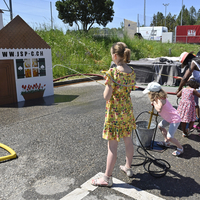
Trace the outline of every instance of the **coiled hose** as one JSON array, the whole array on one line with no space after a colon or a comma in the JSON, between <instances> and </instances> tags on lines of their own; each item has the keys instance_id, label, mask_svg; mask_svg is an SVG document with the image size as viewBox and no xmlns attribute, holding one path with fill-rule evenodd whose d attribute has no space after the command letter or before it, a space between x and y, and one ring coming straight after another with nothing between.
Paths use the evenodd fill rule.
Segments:
<instances>
[{"instance_id":1,"label":"coiled hose","mask_svg":"<svg viewBox=\"0 0 200 200\"><path fill-rule=\"evenodd\" d=\"M160 178L164 176L170 168L171 167L169 163L166 160L162 159L158 159L151 155L143 145L138 134L137 128L136 130L135 128L136 135L141 146L142 147L138 146L137 151L140 155L136 156L133 156L133 158L144 158L144 160L142 163L136 164L132 164L132 166L138 166L143 165L144 169L152 176L156 178ZM155 131L156 133L158 123L157 120L157 114L156 117L156 126ZM141 113L136 117L136 122L137 120L137 118L143 113L149 111L145 111ZM154 140L155 136L155 133L154 133L152 145L153 145ZM157 167L157 169L156 170L152 170L153 167ZM144 152L143 154L140 150L143 150Z\"/></svg>"}]
</instances>

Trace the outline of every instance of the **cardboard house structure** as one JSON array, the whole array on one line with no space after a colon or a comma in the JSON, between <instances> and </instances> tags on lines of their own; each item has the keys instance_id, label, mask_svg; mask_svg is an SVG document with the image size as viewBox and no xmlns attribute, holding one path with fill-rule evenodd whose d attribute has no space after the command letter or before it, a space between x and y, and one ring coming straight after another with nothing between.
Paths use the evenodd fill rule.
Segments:
<instances>
[{"instance_id":1,"label":"cardboard house structure","mask_svg":"<svg viewBox=\"0 0 200 200\"><path fill-rule=\"evenodd\" d=\"M16 16L13 20L4 27L1 25L3 21L1 23L2 16L2 12L0 9L0 77L0 105L13 103L42 97L49 96L54 94L53 85L52 61L51 52L51 48L20 16Z\"/></svg>"}]
</instances>

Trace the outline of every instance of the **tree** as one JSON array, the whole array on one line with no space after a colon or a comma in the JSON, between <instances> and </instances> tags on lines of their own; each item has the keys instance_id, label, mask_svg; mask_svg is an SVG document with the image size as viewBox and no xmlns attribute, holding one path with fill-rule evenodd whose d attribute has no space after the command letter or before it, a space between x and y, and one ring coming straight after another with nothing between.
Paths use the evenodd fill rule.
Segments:
<instances>
[{"instance_id":1,"label":"tree","mask_svg":"<svg viewBox=\"0 0 200 200\"><path fill-rule=\"evenodd\" d=\"M182 25L190 25L190 14L188 10L187 11L187 7L186 9L184 4L183 7L178 16L176 21L177 25L181 25L181 17L182 11L183 9L182 21Z\"/></svg>"},{"instance_id":2,"label":"tree","mask_svg":"<svg viewBox=\"0 0 200 200\"><path fill-rule=\"evenodd\" d=\"M197 17L196 9L192 6L190 9L190 25L194 25L196 22L196 15Z\"/></svg>"},{"instance_id":3,"label":"tree","mask_svg":"<svg viewBox=\"0 0 200 200\"><path fill-rule=\"evenodd\" d=\"M151 22L150 26L165 26L165 19L164 15L160 12L158 12L156 16L154 13L152 24ZM166 17L166 27L167 27L169 32L173 32L174 30L174 28L176 24L176 15L172 16L170 12Z\"/></svg>"},{"instance_id":4,"label":"tree","mask_svg":"<svg viewBox=\"0 0 200 200\"><path fill-rule=\"evenodd\" d=\"M163 14L161 12L157 12L157 15L154 14L152 24L151 22L150 26L164 26L165 22L165 18Z\"/></svg>"},{"instance_id":5,"label":"tree","mask_svg":"<svg viewBox=\"0 0 200 200\"><path fill-rule=\"evenodd\" d=\"M200 9L199 9L196 15L197 16L197 20L195 24L198 25L200 25Z\"/></svg>"},{"instance_id":6,"label":"tree","mask_svg":"<svg viewBox=\"0 0 200 200\"><path fill-rule=\"evenodd\" d=\"M105 27L109 22L112 22L114 14L113 6L114 2L111 0L61 0L56 2L56 8L59 12L58 17L60 19L65 23L67 23L72 27L74 23L77 25L80 31L79 22L82 24L82 29L85 31L91 30L90 29L94 23L96 23Z\"/></svg>"},{"instance_id":7,"label":"tree","mask_svg":"<svg viewBox=\"0 0 200 200\"><path fill-rule=\"evenodd\" d=\"M182 16L182 25L200 25L200 8L197 13L196 9L192 6L190 9L190 11L188 11L184 4L182 8L182 9L179 14L177 18L176 19L176 15L172 16L170 12L166 17L166 25L168 29L169 32L173 32L175 27L178 25L181 25L181 14ZM150 25L151 26L164 26L165 24L165 18L163 14L159 12L156 12L158 13L153 15L153 19ZM183 10L183 14L182 12Z\"/></svg>"},{"instance_id":8,"label":"tree","mask_svg":"<svg viewBox=\"0 0 200 200\"><path fill-rule=\"evenodd\" d=\"M176 15L172 16L170 12L169 13L166 18L166 26L168 27L168 31L171 32L173 32L176 25Z\"/></svg>"}]
</instances>

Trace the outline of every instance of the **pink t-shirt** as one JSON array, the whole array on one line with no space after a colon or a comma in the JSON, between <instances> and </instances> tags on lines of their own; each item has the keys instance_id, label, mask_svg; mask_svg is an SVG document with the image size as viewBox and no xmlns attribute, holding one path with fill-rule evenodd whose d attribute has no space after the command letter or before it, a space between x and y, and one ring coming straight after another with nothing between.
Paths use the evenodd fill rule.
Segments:
<instances>
[{"instance_id":1,"label":"pink t-shirt","mask_svg":"<svg viewBox=\"0 0 200 200\"><path fill-rule=\"evenodd\" d=\"M177 111L170 103L166 98L166 102L162 107L161 112L159 114L163 119L170 123L176 123L181 122L181 120L180 116Z\"/></svg>"}]
</instances>

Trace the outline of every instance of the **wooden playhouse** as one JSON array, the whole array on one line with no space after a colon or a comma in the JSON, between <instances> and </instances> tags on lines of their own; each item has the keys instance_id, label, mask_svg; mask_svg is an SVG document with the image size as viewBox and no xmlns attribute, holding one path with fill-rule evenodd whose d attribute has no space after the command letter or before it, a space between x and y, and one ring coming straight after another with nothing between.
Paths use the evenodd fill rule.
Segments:
<instances>
[{"instance_id":1,"label":"wooden playhouse","mask_svg":"<svg viewBox=\"0 0 200 200\"><path fill-rule=\"evenodd\" d=\"M49 96L54 94L53 85L52 62L51 51L51 47L29 26L20 16L16 16L13 20L0 30L0 105L13 103L42 97Z\"/></svg>"}]
</instances>

